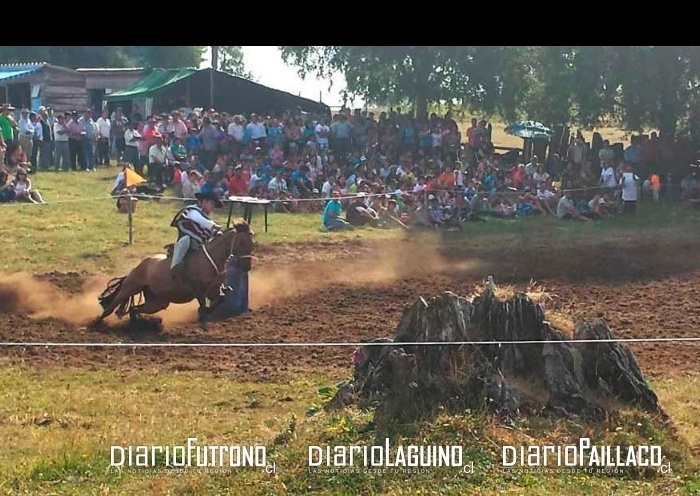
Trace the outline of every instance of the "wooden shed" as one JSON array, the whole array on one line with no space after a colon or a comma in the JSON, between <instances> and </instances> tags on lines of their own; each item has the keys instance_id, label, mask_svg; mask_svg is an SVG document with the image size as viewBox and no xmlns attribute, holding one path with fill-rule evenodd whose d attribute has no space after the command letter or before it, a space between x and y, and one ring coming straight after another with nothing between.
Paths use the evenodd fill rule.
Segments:
<instances>
[{"instance_id":1,"label":"wooden shed","mask_svg":"<svg viewBox=\"0 0 700 496\"><path fill-rule=\"evenodd\" d=\"M4 91L4 102L9 103L18 108L28 108L36 112L40 106L50 106L57 112L84 109L87 105L87 93L84 76L72 69L52 65L44 62L16 64L6 64L0 65L0 96Z\"/></svg>"},{"instance_id":2,"label":"wooden shed","mask_svg":"<svg viewBox=\"0 0 700 496\"><path fill-rule=\"evenodd\" d=\"M147 70L143 68L79 68L75 70L85 77L85 85L88 95L88 107L94 106L95 109L101 109L106 105L105 96L121 91L130 87L137 81L141 79Z\"/></svg>"}]
</instances>

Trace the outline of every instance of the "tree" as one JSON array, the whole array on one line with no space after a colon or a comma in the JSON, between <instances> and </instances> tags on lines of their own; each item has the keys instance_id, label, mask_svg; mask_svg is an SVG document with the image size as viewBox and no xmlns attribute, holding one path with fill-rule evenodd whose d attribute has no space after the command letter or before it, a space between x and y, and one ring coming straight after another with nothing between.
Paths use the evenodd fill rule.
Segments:
<instances>
[{"instance_id":1,"label":"tree","mask_svg":"<svg viewBox=\"0 0 700 496\"><path fill-rule=\"evenodd\" d=\"M426 115L428 103L443 102L471 107L480 110L499 110L506 114L515 114L520 96L526 94L516 86L524 81L526 71L512 62L518 53L526 53L526 47L432 46L280 46L282 56L286 63L297 66L301 77L314 72L319 78L327 78L338 71L345 76L347 86L344 97L362 96L368 103L380 104L410 102L416 104L416 113L420 116Z\"/></svg>"},{"instance_id":2,"label":"tree","mask_svg":"<svg viewBox=\"0 0 700 496\"><path fill-rule=\"evenodd\" d=\"M0 63L47 62L56 65L74 68L81 67L119 67L138 66L170 68L175 67L198 67L201 62L204 47L198 46L1 46L0 51Z\"/></svg>"},{"instance_id":3,"label":"tree","mask_svg":"<svg viewBox=\"0 0 700 496\"><path fill-rule=\"evenodd\" d=\"M233 75L253 80L252 74L246 70L243 58L242 46L218 46L219 64L218 69Z\"/></svg>"}]
</instances>

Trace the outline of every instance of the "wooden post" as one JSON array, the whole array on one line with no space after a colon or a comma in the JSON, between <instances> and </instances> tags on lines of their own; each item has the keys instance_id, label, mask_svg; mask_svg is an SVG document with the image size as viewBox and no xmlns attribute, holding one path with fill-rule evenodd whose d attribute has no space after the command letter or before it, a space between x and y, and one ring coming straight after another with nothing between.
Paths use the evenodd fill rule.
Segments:
<instances>
[{"instance_id":1,"label":"wooden post","mask_svg":"<svg viewBox=\"0 0 700 496\"><path fill-rule=\"evenodd\" d=\"M128 243L130 246L133 242L133 209L131 192L130 191L127 197L128 202L127 206L128 212Z\"/></svg>"}]
</instances>

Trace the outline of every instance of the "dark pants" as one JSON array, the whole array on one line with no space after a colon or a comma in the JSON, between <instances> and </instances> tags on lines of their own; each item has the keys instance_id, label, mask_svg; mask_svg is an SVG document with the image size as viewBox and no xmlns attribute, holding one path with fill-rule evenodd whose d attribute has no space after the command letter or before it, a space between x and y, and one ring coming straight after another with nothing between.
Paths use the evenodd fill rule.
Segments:
<instances>
[{"instance_id":1,"label":"dark pants","mask_svg":"<svg viewBox=\"0 0 700 496\"><path fill-rule=\"evenodd\" d=\"M637 202L635 201L624 201L623 210L623 214L627 214L634 215L636 214L636 210Z\"/></svg>"},{"instance_id":2,"label":"dark pants","mask_svg":"<svg viewBox=\"0 0 700 496\"><path fill-rule=\"evenodd\" d=\"M163 165L159 163L151 163L148 167L148 177L150 182L159 186L163 185Z\"/></svg>"},{"instance_id":3,"label":"dark pants","mask_svg":"<svg viewBox=\"0 0 700 496\"><path fill-rule=\"evenodd\" d=\"M69 139L68 146L69 144L69 150L71 169L76 170L79 168L85 168L85 162L83 142L81 140Z\"/></svg>"},{"instance_id":4,"label":"dark pants","mask_svg":"<svg viewBox=\"0 0 700 496\"><path fill-rule=\"evenodd\" d=\"M38 146L40 147L39 158L39 168L42 170L48 170L53 163L53 155L54 143L50 141L44 141Z\"/></svg>"},{"instance_id":5,"label":"dark pants","mask_svg":"<svg viewBox=\"0 0 700 496\"><path fill-rule=\"evenodd\" d=\"M97 154L96 161L97 165L109 165L109 138L99 138L97 144Z\"/></svg>"},{"instance_id":6,"label":"dark pants","mask_svg":"<svg viewBox=\"0 0 700 496\"><path fill-rule=\"evenodd\" d=\"M40 147L42 142L40 140L34 139L33 141L32 154L31 152L30 162L33 170L37 172L38 166L38 159Z\"/></svg>"}]
</instances>

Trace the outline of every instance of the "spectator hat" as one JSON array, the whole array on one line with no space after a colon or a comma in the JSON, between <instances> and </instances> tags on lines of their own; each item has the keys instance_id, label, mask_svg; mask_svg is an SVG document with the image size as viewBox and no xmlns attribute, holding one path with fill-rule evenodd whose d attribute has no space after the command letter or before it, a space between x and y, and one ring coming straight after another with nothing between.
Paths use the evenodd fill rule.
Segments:
<instances>
[{"instance_id":1,"label":"spectator hat","mask_svg":"<svg viewBox=\"0 0 700 496\"><path fill-rule=\"evenodd\" d=\"M195 194L196 199L200 201L204 201L209 200L215 203L216 208L220 208L223 207L223 204L218 197L214 192L203 192L205 193L200 192Z\"/></svg>"}]
</instances>

